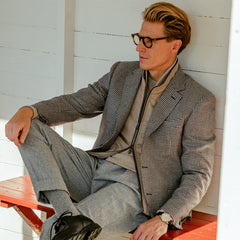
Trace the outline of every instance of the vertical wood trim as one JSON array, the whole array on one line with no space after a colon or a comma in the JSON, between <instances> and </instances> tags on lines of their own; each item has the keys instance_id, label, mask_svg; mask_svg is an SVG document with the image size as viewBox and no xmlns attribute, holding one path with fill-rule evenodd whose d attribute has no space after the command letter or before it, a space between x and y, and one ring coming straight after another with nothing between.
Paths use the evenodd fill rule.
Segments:
<instances>
[{"instance_id":1,"label":"vertical wood trim","mask_svg":"<svg viewBox=\"0 0 240 240\"><path fill-rule=\"evenodd\" d=\"M228 68L226 97L225 120L223 146L223 152L221 176L219 210L218 231L217 240L235 239L239 238L239 232L238 234L239 225L240 207L239 209L240 197L240 176L239 178L240 163L239 159L240 153L240 126L239 122L240 112L240 101L239 94L240 90L239 71L240 45L240 0L232 0L232 5L231 26L229 47Z\"/></svg>"},{"instance_id":2,"label":"vertical wood trim","mask_svg":"<svg viewBox=\"0 0 240 240\"><path fill-rule=\"evenodd\" d=\"M56 63L57 79L56 94L58 95L65 94L73 92L74 86L74 41L75 19L75 0L59 0L57 4L58 4L57 33L57 44ZM64 138L71 142L72 142L73 124L67 124L63 126L55 128Z\"/></svg>"}]
</instances>

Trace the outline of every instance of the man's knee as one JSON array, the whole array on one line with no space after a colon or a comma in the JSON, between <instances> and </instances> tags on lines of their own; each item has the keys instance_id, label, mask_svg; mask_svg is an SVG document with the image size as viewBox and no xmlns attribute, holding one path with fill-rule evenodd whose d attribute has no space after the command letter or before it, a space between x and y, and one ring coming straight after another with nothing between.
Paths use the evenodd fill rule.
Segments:
<instances>
[{"instance_id":1,"label":"man's knee","mask_svg":"<svg viewBox=\"0 0 240 240\"><path fill-rule=\"evenodd\" d=\"M41 127L45 124L42 122L37 118L33 119L32 118L31 125L30 129L34 128L38 128L38 130L40 126Z\"/></svg>"},{"instance_id":2,"label":"man's knee","mask_svg":"<svg viewBox=\"0 0 240 240\"><path fill-rule=\"evenodd\" d=\"M36 132L39 133L41 133L41 136L43 132L48 131L47 129L50 129L50 127L38 119L36 118L31 121L30 131L29 129L29 134L34 133L32 134L36 134Z\"/></svg>"},{"instance_id":3,"label":"man's knee","mask_svg":"<svg viewBox=\"0 0 240 240\"><path fill-rule=\"evenodd\" d=\"M46 124L42 123L39 119L33 119L31 122L30 128L26 138L24 144L21 145L24 146L25 146L29 144L30 142L31 146L33 142L38 138L38 139L41 138L41 137L43 130L46 126L43 126Z\"/></svg>"}]
</instances>

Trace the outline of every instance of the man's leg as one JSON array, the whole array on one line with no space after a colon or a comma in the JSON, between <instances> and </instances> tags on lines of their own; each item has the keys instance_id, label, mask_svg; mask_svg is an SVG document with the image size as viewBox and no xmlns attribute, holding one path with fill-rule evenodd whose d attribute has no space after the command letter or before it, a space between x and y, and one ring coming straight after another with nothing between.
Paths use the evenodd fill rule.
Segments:
<instances>
[{"instance_id":1,"label":"man's leg","mask_svg":"<svg viewBox=\"0 0 240 240\"><path fill-rule=\"evenodd\" d=\"M61 137L54 131L46 125L37 120L33 120L31 126L29 133L25 142L20 149L22 156L31 178L38 200L45 202L50 202L53 206L56 212L57 217L61 216L66 211L71 212L73 216L78 216L79 225L86 226L92 222L88 219L84 222L82 217L72 202L71 198L78 201L90 194L93 175L97 165L97 160L81 150L75 148ZM74 225L70 218L74 218L76 221L76 217L66 218L70 225ZM81 228L79 227L76 231L80 232Z\"/></svg>"},{"instance_id":2,"label":"man's leg","mask_svg":"<svg viewBox=\"0 0 240 240\"><path fill-rule=\"evenodd\" d=\"M99 224L103 229L99 236L98 235L97 240L113 240L134 229L142 223L149 219L142 213L142 209L141 204L138 197L135 192L125 185L120 183L113 183L108 186L87 197L87 198L80 202L75 204L79 211L84 215L90 218L95 222L99 223ZM43 227L40 238L40 240L46 240L50 239L50 232L52 224L58 219L55 215L44 222Z\"/></svg>"},{"instance_id":3,"label":"man's leg","mask_svg":"<svg viewBox=\"0 0 240 240\"><path fill-rule=\"evenodd\" d=\"M25 142L20 149L22 157L30 175L37 197L39 201L47 203L48 201L43 193L47 191L61 190L71 194L71 198L75 200L83 199L90 194L93 175L97 165L97 160L91 157L85 152L75 148L49 127L38 120L33 120L31 126L29 133Z\"/></svg>"},{"instance_id":4,"label":"man's leg","mask_svg":"<svg viewBox=\"0 0 240 240\"><path fill-rule=\"evenodd\" d=\"M136 228L140 224L148 219L148 217L142 213L141 199L139 191L139 186L136 173L116 165L104 160L100 160L97 171L95 173L93 180L91 192L93 192L88 197L75 204L80 213L90 218L94 221L100 224L103 229L97 239L102 240L113 240L127 232ZM50 239L49 238L51 226L55 219L48 219L44 224L40 240Z\"/></svg>"},{"instance_id":5,"label":"man's leg","mask_svg":"<svg viewBox=\"0 0 240 240\"><path fill-rule=\"evenodd\" d=\"M87 197L78 203L75 204L78 210L84 215L89 217L100 224L103 229L101 233L97 239L106 240L112 240L124 234L125 233L135 229L140 224L149 218L143 213L138 179L136 173L116 165L110 162L102 160L99 164L98 169L95 173L92 186L92 194Z\"/></svg>"}]
</instances>

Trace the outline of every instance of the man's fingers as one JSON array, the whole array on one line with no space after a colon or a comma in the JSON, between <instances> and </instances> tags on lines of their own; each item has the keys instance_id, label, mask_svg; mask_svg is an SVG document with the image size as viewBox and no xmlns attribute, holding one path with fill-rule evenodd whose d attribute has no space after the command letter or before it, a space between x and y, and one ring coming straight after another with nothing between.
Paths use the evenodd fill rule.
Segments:
<instances>
[{"instance_id":1,"label":"man's fingers","mask_svg":"<svg viewBox=\"0 0 240 240\"><path fill-rule=\"evenodd\" d=\"M8 139L13 142L19 147L20 143L24 143L25 140L27 135L30 128L32 115L33 115L33 111L31 108L27 107L24 107L14 114L14 115L5 126L5 134Z\"/></svg>"},{"instance_id":2,"label":"man's fingers","mask_svg":"<svg viewBox=\"0 0 240 240\"><path fill-rule=\"evenodd\" d=\"M21 145L18 138L16 138L13 142L19 149L21 146Z\"/></svg>"},{"instance_id":3,"label":"man's fingers","mask_svg":"<svg viewBox=\"0 0 240 240\"><path fill-rule=\"evenodd\" d=\"M145 240L145 239L147 235L147 234L144 230L142 226L140 224L140 227L134 232L133 239L136 240Z\"/></svg>"},{"instance_id":4,"label":"man's fingers","mask_svg":"<svg viewBox=\"0 0 240 240\"><path fill-rule=\"evenodd\" d=\"M24 127L17 126L16 124L12 124L8 123L5 127L5 134L7 138L11 141L19 148L21 147L21 143L24 143L26 136L28 132L28 127L26 127L26 131Z\"/></svg>"},{"instance_id":5,"label":"man's fingers","mask_svg":"<svg viewBox=\"0 0 240 240\"><path fill-rule=\"evenodd\" d=\"M132 238L134 239L132 240L138 240L141 234L140 226L142 225L140 225L136 230L134 233Z\"/></svg>"},{"instance_id":6,"label":"man's fingers","mask_svg":"<svg viewBox=\"0 0 240 240\"><path fill-rule=\"evenodd\" d=\"M11 141L19 148L21 147L20 140L21 133L22 131L18 129L11 129L11 131L9 139Z\"/></svg>"},{"instance_id":7,"label":"man's fingers","mask_svg":"<svg viewBox=\"0 0 240 240\"><path fill-rule=\"evenodd\" d=\"M5 129L6 135L7 138L11 141L15 141L16 139L17 137L18 139L18 134L19 130L13 125L11 124L7 124Z\"/></svg>"},{"instance_id":8,"label":"man's fingers","mask_svg":"<svg viewBox=\"0 0 240 240\"><path fill-rule=\"evenodd\" d=\"M153 218L139 225L139 226L136 230L133 235L133 239L136 240L158 240L161 236L167 232L168 224L165 223L160 220L159 216L157 216Z\"/></svg>"},{"instance_id":9,"label":"man's fingers","mask_svg":"<svg viewBox=\"0 0 240 240\"><path fill-rule=\"evenodd\" d=\"M24 127L26 128L22 128L24 129L20 131L19 134L20 134L19 137L20 143L23 144L24 143L29 131L29 127Z\"/></svg>"}]
</instances>

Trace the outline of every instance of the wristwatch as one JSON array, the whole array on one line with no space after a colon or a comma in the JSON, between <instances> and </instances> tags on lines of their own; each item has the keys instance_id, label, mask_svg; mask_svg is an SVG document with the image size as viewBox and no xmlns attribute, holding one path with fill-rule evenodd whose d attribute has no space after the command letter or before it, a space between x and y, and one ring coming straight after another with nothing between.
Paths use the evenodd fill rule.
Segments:
<instances>
[{"instance_id":1,"label":"wristwatch","mask_svg":"<svg viewBox=\"0 0 240 240\"><path fill-rule=\"evenodd\" d=\"M171 224L173 221L172 217L167 213L161 210L160 210L158 211L157 211L156 215L158 215L161 219L161 221L167 223L167 224Z\"/></svg>"}]
</instances>

